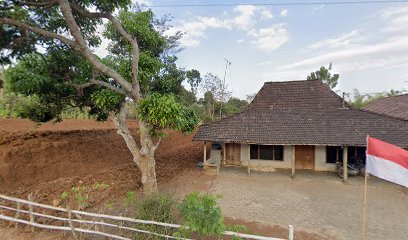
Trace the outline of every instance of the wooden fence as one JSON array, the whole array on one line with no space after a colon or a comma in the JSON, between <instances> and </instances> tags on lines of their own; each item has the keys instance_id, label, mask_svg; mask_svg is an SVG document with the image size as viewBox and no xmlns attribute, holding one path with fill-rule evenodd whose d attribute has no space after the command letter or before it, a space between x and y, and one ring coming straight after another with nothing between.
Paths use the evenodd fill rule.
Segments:
<instances>
[{"instance_id":1,"label":"wooden fence","mask_svg":"<svg viewBox=\"0 0 408 240\"><path fill-rule=\"evenodd\" d=\"M182 225L145 220L136 219L127 217L110 215L93 213L57 207L34 202L29 200L25 200L0 194L0 220L2 220L17 224L23 224L31 226L33 232L35 227L45 229L71 232L74 238L77 239L79 234L87 234L106 237L111 239L132 240L128 237L134 234L145 234L158 236L167 239L187 239L185 238L178 238L170 235L142 229L138 229L135 225L154 226L158 226L170 229L179 229ZM231 237L234 236L245 239L264 240L282 240L284 239L245 234L226 230L222 235ZM291 225L289 227L289 240L294 240L294 231ZM112 229L120 232L118 233L112 233ZM83 219L87 217L92 219ZM46 211L50 212L47 215Z\"/></svg>"}]
</instances>

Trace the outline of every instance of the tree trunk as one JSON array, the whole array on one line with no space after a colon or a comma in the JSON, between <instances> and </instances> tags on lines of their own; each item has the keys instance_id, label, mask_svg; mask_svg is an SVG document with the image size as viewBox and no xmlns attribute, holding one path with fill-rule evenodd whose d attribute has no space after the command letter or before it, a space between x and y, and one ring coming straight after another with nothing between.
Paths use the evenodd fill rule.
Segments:
<instances>
[{"instance_id":1,"label":"tree trunk","mask_svg":"<svg viewBox=\"0 0 408 240\"><path fill-rule=\"evenodd\" d=\"M143 190L145 194L150 194L158 192L157 185L156 173L155 168L155 161L154 154L157 147L159 143L153 144L152 138L148 127L143 121L139 120L139 125L140 143L141 147L139 148L126 123L126 109L124 102L121 107L119 112L115 114L114 118L115 128L117 129L117 133L122 136L133 157L133 161L136 163L140 170L142 175L141 177L141 181L143 185Z\"/></svg>"},{"instance_id":2,"label":"tree trunk","mask_svg":"<svg viewBox=\"0 0 408 240\"><path fill-rule=\"evenodd\" d=\"M141 156L140 161L139 167L141 171L142 174L141 181L143 185L143 190L145 194L150 194L158 192L156 175L155 166L155 159L153 155L150 155L146 156Z\"/></svg>"}]
</instances>

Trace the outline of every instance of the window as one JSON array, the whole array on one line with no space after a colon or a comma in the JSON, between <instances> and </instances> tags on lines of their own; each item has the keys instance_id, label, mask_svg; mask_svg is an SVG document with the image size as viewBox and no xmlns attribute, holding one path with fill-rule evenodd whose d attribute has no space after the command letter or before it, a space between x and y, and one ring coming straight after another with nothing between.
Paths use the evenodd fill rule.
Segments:
<instances>
[{"instance_id":1,"label":"window","mask_svg":"<svg viewBox=\"0 0 408 240\"><path fill-rule=\"evenodd\" d=\"M260 158L258 156L258 145L250 145L250 159L256 159Z\"/></svg>"},{"instance_id":2,"label":"window","mask_svg":"<svg viewBox=\"0 0 408 240\"><path fill-rule=\"evenodd\" d=\"M326 163L332 163L341 162L343 158L343 148L339 146L326 146Z\"/></svg>"},{"instance_id":3,"label":"window","mask_svg":"<svg viewBox=\"0 0 408 240\"><path fill-rule=\"evenodd\" d=\"M268 160L283 161L283 146L279 145L252 145L254 144L250 145L250 159L257 160Z\"/></svg>"},{"instance_id":4,"label":"window","mask_svg":"<svg viewBox=\"0 0 408 240\"><path fill-rule=\"evenodd\" d=\"M261 145L259 145L259 159L268 160L273 160L273 146Z\"/></svg>"},{"instance_id":5,"label":"window","mask_svg":"<svg viewBox=\"0 0 408 240\"><path fill-rule=\"evenodd\" d=\"M365 164L366 158L366 147L350 147L349 145L348 150L348 163L354 164L356 163L356 159L361 159Z\"/></svg>"}]
</instances>

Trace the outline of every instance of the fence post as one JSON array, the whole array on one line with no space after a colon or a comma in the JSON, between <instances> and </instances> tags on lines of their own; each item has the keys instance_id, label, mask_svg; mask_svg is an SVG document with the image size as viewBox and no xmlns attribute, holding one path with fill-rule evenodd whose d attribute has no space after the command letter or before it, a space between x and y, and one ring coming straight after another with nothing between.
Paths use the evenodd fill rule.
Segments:
<instances>
[{"instance_id":1,"label":"fence post","mask_svg":"<svg viewBox=\"0 0 408 240\"><path fill-rule=\"evenodd\" d=\"M20 202L16 202L17 208L17 210L15 214L15 218L18 219L19 217L20 209L21 207ZM16 229L18 227L18 223L16 221L15 226ZM13 222L10 222L11 225Z\"/></svg>"},{"instance_id":2,"label":"fence post","mask_svg":"<svg viewBox=\"0 0 408 240\"><path fill-rule=\"evenodd\" d=\"M73 235L74 239L78 239L77 235L76 234L75 229L72 222L72 213L70 208L68 206L68 215L69 219L68 223L69 221L69 226L71 229L71 231Z\"/></svg>"},{"instance_id":3,"label":"fence post","mask_svg":"<svg viewBox=\"0 0 408 240\"><path fill-rule=\"evenodd\" d=\"M29 212L30 222L33 223L35 222L35 219L33 213L32 215L33 211L33 207L30 203L29 206ZM32 201L32 197L30 194L28 197L29 202L30 201ZM34 232L34 228L36 227L32 226L31 227L31 232Z\"/></svg>"},{"instance_id":4,"label":"fence post","mask_svg":"<svg viewBox=\"0 0 408 240\"><path fill-rule=\"evenodd\" d=\"M294 229L292 225L289 225L289 240L294 240Z\"/></svg>"}]
</instances>

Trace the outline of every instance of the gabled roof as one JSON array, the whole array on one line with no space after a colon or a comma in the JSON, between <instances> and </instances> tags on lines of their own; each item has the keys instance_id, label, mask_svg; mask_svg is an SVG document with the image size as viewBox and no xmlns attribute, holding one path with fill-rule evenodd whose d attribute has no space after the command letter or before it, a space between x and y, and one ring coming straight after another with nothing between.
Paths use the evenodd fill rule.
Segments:
<instances>
[{"instance_id":1,"label":"gabled roof","mask_svg":"<svg viewBox=\"0 0 408 240\"><path fill-rule=\"evenodd\" d=\"M352 109L335 93L319 80L307 80L302 81L280 82L266 82L262 88L245 111L213 123L202 125L193 140L201 141L234 142L260 144L338 145L353 145L362 146L366 144L367 134L404 147L408 146L408 122L393 118L384 116L366 111Z\"/></svg>"},{"instance_id":2,"label":"gabled roof","mask_svg":"<svg viewBox=\"0 0 408 240\"><path fill-rule=\"evenodd\" d=\"M408 120L408 94L402 94L404 95L393 96L379 99L367 106L365 109L366 110L373 112L378 113L389 116L399 118L404 120Z\"/></svg>"}]
</instances>

